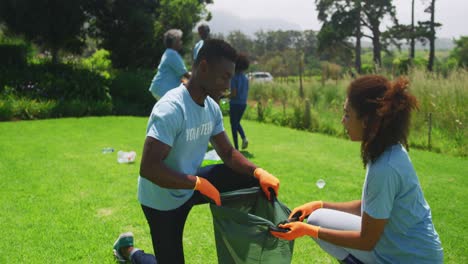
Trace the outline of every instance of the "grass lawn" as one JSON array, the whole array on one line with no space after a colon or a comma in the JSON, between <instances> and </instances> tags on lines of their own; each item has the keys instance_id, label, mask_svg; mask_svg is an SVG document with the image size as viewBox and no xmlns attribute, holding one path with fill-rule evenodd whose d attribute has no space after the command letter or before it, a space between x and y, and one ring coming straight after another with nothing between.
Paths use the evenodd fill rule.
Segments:
<instances>
[{"instance_id":1,"label":"grass lawn","mask_svg":"<svg viewBox=\"0 0 468 264\"><path fill-rule=\"evenodd\" d=\"M0 123L0 188L2 192L0 207L0 227L3 237L0 241L0 263L114 263L111 251L112 244L120 232L131 231L135 234L137 247L152 253L151 241L147 224L136 197L136 184L147 118L125 117L95 117L13 122ZM311 200L345 201L360 198L365 173L359 157L359 144L337 138L248 121L242 121L250 143L246 155L253 161L276 175L282 182L279 199L291 208ZM415 150L410 153L426 197L432 209L433 218L444 247L446 263L468 263L467 237L468 207L465 203L468 171L468 159ZM208 205L194 207L190 214L185 228L184 245L187 263L217 263L211 216ZM337 263L324 253L308 237L296 240L293 263ZM116 153L102 154L101 149L112 146L115 150L135 150L138 156L136 164L117 164ZM323 189L316 188L315 183L320 177L327 182ZM228 121L225 127L230 135Z\"/></svg>"}]
</instances>

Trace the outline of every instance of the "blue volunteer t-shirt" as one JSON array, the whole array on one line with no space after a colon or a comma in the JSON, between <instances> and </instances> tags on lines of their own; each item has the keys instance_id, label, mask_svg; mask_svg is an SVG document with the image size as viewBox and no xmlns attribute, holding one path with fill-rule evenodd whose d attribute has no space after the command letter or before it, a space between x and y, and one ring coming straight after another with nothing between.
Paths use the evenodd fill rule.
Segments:
<instances>
[{"instance_id":1,"label":"blue volunteer t-shirt","mask_svg":"<svg viewBox=\"0 0 468 264\"><path fill-rule=\"evenodd\" d=\"M439 237L433 225L430 207L425 199L416 174L407 152L401 144L397 144L388 148L375 162L368 165L366 179L363 188L362 203L363 211L372 217L378 219L388 219L382 235L373 251L378 263L443 263L443 251Z\"/></svg>"},{"instance_id":2,"label":"blue volunteer t-shirt","mask_svg":"<svg viewBox=\"0 0 468 264\"><path fill-rule=\"evenodd\" d=\"M236 96L231 98L230 101L231 104L247 104L249 85L248 79L245 74L241 73L236 73L231 80L231 92L233 90L232 89L236 89Z\"/></svg>"},{"instance_id":3,"label":"blue volunteer t-shirt","mask_svg":"<svg viewBox=\"0 0 468 264\"><path fill-rule=\"evenodd\" d=\"M197 57L199 51L203 45L204 44L204 40L199 40L201 41L198 41L194 47L193 52L193 60L195 61Z\"/></svg>"},{"instance_id":4,"label":"blue volunteer t-shirt","mask_svg":"<svg viewBox=\"0 0 468 264\"><path fill-rule=\"evenodd\" d=\"M187 174L195 174L202 162L207 149L210 138L224 131L221 111L217 103L209 97L205 99L203 107L195 103L184 85L180 86L170 91L156 103L149 118L147 129L147 136L154 138L170 146L171 150L164 162L171 169ZM171 189L163 188L140 176L138 179L138 198L141 204L159 210L171 210L179 207L183 204L193 195L193 189Z\"/></svg>"},{"instance_id":5,"label":"blue volunteer t-shirt","mask_svg":"<svg viewBox=\"0 0 468 264\"><path fill-rule=\"evenodd\" d=\"M182 76L187 72L185 65L181 56L176 50L168 48L164 53L159 64L157 73L153 79L151 85L149 89L150 92L160 97L161 97L168 91L180 85Z\"/></svg>"}]
</instances>

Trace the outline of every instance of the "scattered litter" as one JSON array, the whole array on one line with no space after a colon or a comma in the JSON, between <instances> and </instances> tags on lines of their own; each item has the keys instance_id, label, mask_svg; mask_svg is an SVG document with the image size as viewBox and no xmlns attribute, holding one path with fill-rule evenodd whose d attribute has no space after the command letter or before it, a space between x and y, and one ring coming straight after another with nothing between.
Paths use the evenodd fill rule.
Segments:
<instances>
[{"instance_id":1,"label":"scattered litter","mask_svg":"<svg viewBox=\"0 0 468 264\"><path fill-rule=\"evenodd\" d=\"M205 153L204 160L210 160L217 161L221 160L221 159L215 150L213 150L215 149L211 150Z\"/></svg>"},{"instance_id":2,"label":"scattered litter","mask_svg":"<svg viewBox=\"0 0 468 264\"><path fill-rule=\"evenodd\" d=\"M102 153L105 154L114 152L114 149L110 147L107 147L102 149Z\"/></svg>"},{"instance_id":3,"label":"scattered litter","mask_svg":"<svg viewBox=\"0 0 468 264\"><path fill-rule=\"evenodd\" d=\"M320 189L322 189L325 185L326 184L324 180L323 179L319 179L316 183L317 187Z\"/></svg>"},{"instance_id":4,"label":"scattered litter","mask_svg":"<svg viewBox=\"0 0 468 264\"><path fill-rule=\"evenodd\" d=\"M127 152L123 151L118 151L117 156L117 161L120 163L133 163L135 160L136 156L136 152L134 151Z\"/></svg>"}]
</instances>

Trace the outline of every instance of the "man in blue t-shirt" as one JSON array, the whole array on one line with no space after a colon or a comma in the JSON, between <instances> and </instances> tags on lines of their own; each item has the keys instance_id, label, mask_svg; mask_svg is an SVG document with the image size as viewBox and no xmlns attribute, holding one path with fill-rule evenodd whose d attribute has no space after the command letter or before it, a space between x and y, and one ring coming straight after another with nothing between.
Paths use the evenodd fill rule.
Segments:
<instances>
[{"instance_id":1,"label":"man in blue t-shirt","mask_svg":"<svg viewBox=\"0 0 468 264\"><path fill-rule=\"evenodd\" d=\"M209 26L206 24L200 24L202 25L198 26L198 33L200 37L200 39L196 44L194 47L193 52L193 61L195 61L198 53L201 48L203 45L204 41L208 39L209 38L210 30Z\"/></svg>"},{"instance_id":2,"label":"man in blue t-shirt","mask_svg":"<svg viewBox=\"0 0 468 264\"><path fill-rule=\"evenodd\" d=\"M211 201L221 206L220 193L259 185L270 200L269 189L273 189L277 195L279 187L279 179L249 161L231 145L224 130L221 111L214 99L218 99L229 87L229 83L234 73L234 67L237 53L231 46L222 40L211 39L206 41L201 49L193 66L193 75L186 86L180 85L166 93L155 105L149 118L143 152L138 183L138 198L150 228L154 250L156 257L133 247L133 235L129 233L122 234L114 244L114 253L121 261L130 260L134 263L172 263L184 263L182 236L185 222L189 212L194 205ZM210 141L224 163L200 168L207 146Z\"/></svg>"}]
</instances>

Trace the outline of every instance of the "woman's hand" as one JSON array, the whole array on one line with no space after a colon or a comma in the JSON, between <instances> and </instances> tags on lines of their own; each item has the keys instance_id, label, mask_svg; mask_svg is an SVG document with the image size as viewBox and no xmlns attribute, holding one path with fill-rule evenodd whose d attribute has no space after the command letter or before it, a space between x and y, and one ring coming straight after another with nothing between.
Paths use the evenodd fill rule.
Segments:
<instances>
[{"instance_id":1,"label":"woman's hand","mask_svg":"<svg viewBox=\"0 0 468 264\"><path fill-rule=\"evenodd\" d=\"M289 231L287 232L280 232L270 231L271 234L276 237L279 238L287 240L293 240L299 237L306 236L304 235L310 236L314 238L318 238L318 233L320 228L319 226L311 225L301 222L290 222L292 223L282 224L284 225L279 225L279 227L285 229L289 229Z\"/></svg>"},{"instance_id":2,"label":"woman's hand","mask_svg":"<svg viewBox=\"0 0 468 264\"><path fill-rule=\"evenodd\" d=\"M302 205L294 209L289 216L289 218L292 218L296 213L300 212L299 221L301 222L303 221L305 217L307 217L314 211L318 209L323 208L323 201L314 201Z\"/></svg>"}]
</instances>

